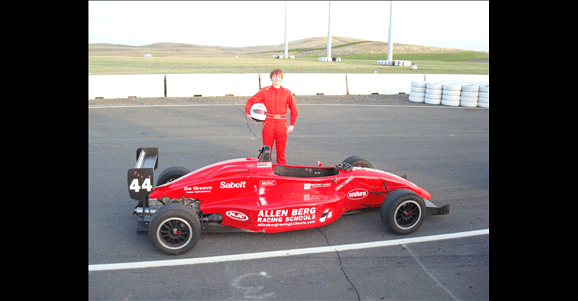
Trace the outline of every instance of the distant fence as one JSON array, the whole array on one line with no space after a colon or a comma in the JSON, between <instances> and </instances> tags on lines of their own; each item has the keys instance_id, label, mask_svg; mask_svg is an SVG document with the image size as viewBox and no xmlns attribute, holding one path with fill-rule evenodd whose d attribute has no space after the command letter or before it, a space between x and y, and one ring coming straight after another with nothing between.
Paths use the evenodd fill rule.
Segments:
<instances>
[{"instance_id":1,"label":"distant fence","mask_svg":"<svg viewBox=\"0 0 578 301\"><path fill-rule=\"evenodd\" d=\"M165 74L121 75L89 75L89 99L102 98L161 97L228 96L252 96L263 87L271 85L269 73L252 74ZM355 74L333 73L286 73L282 85L288 88L296 95L354 95L377 94L396 94L400 93L411 94L411 81L422 81L466 85L489 85L489 75L433 74Z\"/></svg>"}]
</instances>

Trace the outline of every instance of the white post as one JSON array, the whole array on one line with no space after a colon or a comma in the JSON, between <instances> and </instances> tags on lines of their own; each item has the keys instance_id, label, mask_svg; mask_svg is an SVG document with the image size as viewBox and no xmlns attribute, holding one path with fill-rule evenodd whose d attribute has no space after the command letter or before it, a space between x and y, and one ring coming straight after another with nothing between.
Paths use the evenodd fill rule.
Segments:
<instances>
[{"instance_id":1,"label":"white post","mask_svg":"<svg viewBox=\"0 0 578 301\"><path fill-rule=\"evenodd\" d=\"M329 62L331 59L331 37L330 20L330 15L331 17L330 8L331 4L329 1L329 10L328 25L328 29L327 46L327 58Z\"/></svg>"},{"instance_id":2,"label":"white post","mask_svg":"<svg viewBox=\"0 0 578 301\"><path fill-rule=\"evenodd\" d=\"M392 39L392 5L393 1L390 1L390 17L388 41L388 60L391 65L392 57L393 46Z\"/></svg>"},{"instance_id":3,"label":"white post","mask_svg":"<svg viewBox=\"0 0 578 301\"><path fill-rule=\"evenodd\" d=\"M288 59L288 49L287 32L287 2L285 2L285 42L284 40L285 45L284 54L284 58Z\"/></svg>"}]
</instances>

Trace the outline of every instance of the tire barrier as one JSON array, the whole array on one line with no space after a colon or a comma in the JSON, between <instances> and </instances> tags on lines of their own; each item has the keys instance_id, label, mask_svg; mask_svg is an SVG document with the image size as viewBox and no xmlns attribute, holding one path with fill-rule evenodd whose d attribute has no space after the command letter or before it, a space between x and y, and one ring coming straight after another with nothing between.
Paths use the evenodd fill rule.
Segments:
<instances>
[{"instance_id":1,"label":"tire barrier","mask_svg":"<svg viewBox=\"0 0 578 301\"><path fill-rule=\"evenodd\" d=\"M462 89L460 99L460 106L469 107L476 107L478 102L478 100L479 86L475 85L467 85L462 87Z\"/></svg>"},{"instance_id":2,"label":"tire barrier","mask_svg":"<svg viewBox=\"0 0 578 301\"><path fill-rule=\"evenodd\" d=\"M426 82L424 81L411 81L411 88L410 92L409 101L416 102L425 102Z\"/></svg>"},{"instance_id":3,"label":"tire barrier","mask_svg":"<svg viewBox=\"0 0 578 301\"><path fill-rule=\"evenodd\" d=\"M318 61L331 62L341 62L341 58L337 57L329 57L331 58L323 57L318 57Z\"/></svg>"},{"instance_id":4,"label":"tire barrier","mask_svg":"<svg viewBox=\"0 0 578 301\"><path fill-rule=\"evenodd\" d=\"M412 65L412 61L394 60L390 61L386 60L378 60L377 63L377 65L396 66L410 66Z\"/></svg>"},{"instance_id":5,"label":"tire barrier","mask_svg":"<svg viewBox=\"0 0 578 301\"><path fill-rule=\"evenodd\" d=\"M471 107L482 107L489 108L489 84L477 85L464 85L434 82L412 81L411 84L411 91L409 100L413 102L423 102L434 105L456 106Z\"/></svg>"},{"instance_id":6,"label":"tire barrier","mask_svg":"<svg viewBox=\"0 0 578 301\"><path fill-rule=\"evenodd\" d=\"M435 104L439 105L441 101L442 97L442 90L443 84L441 83L427 83L426 86L427 87L425 97L425 101L423 102L430 104Z\"/></svg>"},{"instance_id":7,"label":"tire barrier","mask_svg":"<svg viewBox=\"0 0 578 301\"><path fill-rule=\"evenodd\" d=\"M448 84L443 84L443 90L445 93L443 94L441 103L442 105L451 106L459 106L460 102L460 97L462 85Z\"/></svg>"},{"instance_id":8,"label":"tire barrier","mask_svg":"<svg viewBox=\"0 0 578 301\"><path fill-rule=\"evenodd\" d=\"M481 85L479 87L478 106L481 107L489 108L489 85Z\"/></svg>"}]
</instances>

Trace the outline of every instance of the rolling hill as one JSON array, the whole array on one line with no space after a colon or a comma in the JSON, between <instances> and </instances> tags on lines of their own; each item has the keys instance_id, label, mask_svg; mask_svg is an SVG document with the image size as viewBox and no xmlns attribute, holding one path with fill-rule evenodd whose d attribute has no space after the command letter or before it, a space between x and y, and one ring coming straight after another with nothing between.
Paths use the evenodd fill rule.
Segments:
<instances>
[{"instance_id":1,"label":"rolling hill","mask_svg":"<svg viewBox=\"0 0 578 301\"><path fill-rule=\"evenodd\" d=\"M269 57L273 54L283 54L285 44L243 47L209 46L190 44L163 42L140 46L134 46L103 43L89 44L89 57L113 56L118 57L141 57L146 54L150 54L155 57L166 57L170 56L183 57ZM368 54L387 53L387 42L371 41L345 37L332 36L332 56L359 54ZM314 37L288 42L289 55L306 56L325 56L327 39L323 37ZM469 50L394 43L394 53L441 53L469 51Z\"/></svg>"}]
</instances>

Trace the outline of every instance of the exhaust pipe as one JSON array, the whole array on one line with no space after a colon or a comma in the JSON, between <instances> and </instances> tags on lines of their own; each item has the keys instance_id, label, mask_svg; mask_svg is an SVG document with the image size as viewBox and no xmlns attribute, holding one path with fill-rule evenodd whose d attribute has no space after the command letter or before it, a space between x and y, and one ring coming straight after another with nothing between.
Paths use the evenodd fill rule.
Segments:
<instances>
[{"instance_id":1,"label":"exhaust pipe","mask_svg":"<svg viewBox=\"0 0 578 301\"><path fill-rule=\"evenodd\" d=\"M133 212L133 214L140 215L144 213L146 215L153 215L156 211L158 209L152 209L140 207L136 207Z\"/></svg>"}]
</instances>

